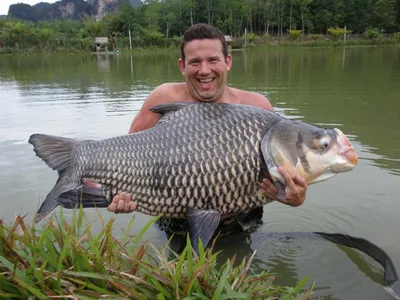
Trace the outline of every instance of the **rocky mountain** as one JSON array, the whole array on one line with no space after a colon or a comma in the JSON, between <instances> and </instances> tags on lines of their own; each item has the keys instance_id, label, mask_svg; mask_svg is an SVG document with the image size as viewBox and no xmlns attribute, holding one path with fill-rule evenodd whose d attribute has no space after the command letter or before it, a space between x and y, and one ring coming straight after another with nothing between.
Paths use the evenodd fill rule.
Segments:
<instances>
[{"instance_id":1,"label":"rocky mountain","mask_svg":"<svg viewBox=\"0 0 400 300\"><path fill-rule=\"evenodd\" d=\"M41 2L32 6L27 4L21 3L10 5L8 15L24 20L35 21L43 20L62 19L81 20L86 15L94 16L96 20L99 20L107 14L116 11L120 5L126 1L131 4L132 7L137 7L142 4L141 0L63 0L52 3Z\"/></svg>"},{"instance_id":2,"label":"rocky mountain","mask_svg":"<svg viewBox=\"0 0 400 300\"><path fill-rule=\"evenodd\" d=\"M118 0L95 0L93 6L95 9L95 16L96 20L99 20L104 17L107 13L116 11L118 7L118 5L120 1Z\"/></svg>"}]
</instances>

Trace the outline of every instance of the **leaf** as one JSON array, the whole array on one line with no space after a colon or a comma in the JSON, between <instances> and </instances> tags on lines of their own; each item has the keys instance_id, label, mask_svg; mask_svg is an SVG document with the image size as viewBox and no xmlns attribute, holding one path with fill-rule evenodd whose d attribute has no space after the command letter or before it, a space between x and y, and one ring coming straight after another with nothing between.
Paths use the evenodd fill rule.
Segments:
<instances>
[{"instance_id":1,"label":"leaf","mask_svg":"<svg viewBox=\"0 0 400 300\"><path fill-rule=\"evenodd\" d=\"M235 292L231 292L221 296L219 299L247 299L251 297L249 295L245 293Z\"/></svg>"},{"instance_id":2,"label":"leaf","mask_svg":"<svg viewBox=\"0 0 400 300\"><path fill-rule=\"evenodd\" d=\"M221 299L221 295L223 291L225 284L227 280L230 269L229 259L227 263L222 275L221 276L219 279L219 283L218 284L215 292L212 298L212 300L216 300Z\"/></svg>"},{"instance_id":3,"label":"leaf","mask_svg":"<svg viewBox=\"0 0 400 300\"><path fill-rule=\"evenodd\" d=\"M134 241L135 243L139 243L143 236L146 232L154 223L155 222L163 215L161 213L159 216L155 217L148 222L141 230L137 236Z\"/></svg>"},{"instance_id":4,"label":"leaf","mask_svg":"<svg viewBox=\"0 0 400 300\"><path fill-rule=\"evenodd\" d=\"M301 280L293 289L293 294L298 294L305 286L309 279L309 276L307 276Z\"/></svg>"},{"instance_id":5,"label":"leaf","mask_svg":"<svg viewBox=\"0 0 400 300\"><path fill-rule=\"evenodd\" d=\"M162 293L157 295L158 299L160 299L159 297L161 294L163 300L166 296L169 299L173 299L173 298L169 292L164 288L161 285L155 278L152 278L151 280L154 285L154 286Z\"/></svg>"},{"instance_id":6,"label":"leaf","mask_svg":"<svg viewBox=\"0 0 400 300\"><path fill-rule=\"evenodd\" d=\"M157 294L157 299L160 300L165 300L165 298L163 294Z\"/></svg>"}]
</instances>

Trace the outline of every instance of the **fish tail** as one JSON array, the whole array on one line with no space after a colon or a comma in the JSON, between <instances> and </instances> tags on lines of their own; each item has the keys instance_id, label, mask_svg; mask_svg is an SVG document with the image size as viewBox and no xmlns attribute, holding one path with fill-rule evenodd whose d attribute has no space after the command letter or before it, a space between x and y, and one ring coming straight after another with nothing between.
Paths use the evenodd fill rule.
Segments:
<instances>
[{"instance_id":1,"label":"fish tail","mask_svg":"<svg viewBox=\"0 0 400 300\"><path fill-rule=\"evenodd\" d=\"M34 146L34 151L38 157L45 161L48 166L59 173L59 177L55 185L46 197L44 201L41 205L36 216L36 222L38 222L56 208L59 204L57 198L63 193L78 187L80 184L79 180L74 179L70 165L71 155L73 148L78 142L78 141L71 139L55 136L40 134L32 134L29 139L29 143Z\"/></svg>"}]
</instances>

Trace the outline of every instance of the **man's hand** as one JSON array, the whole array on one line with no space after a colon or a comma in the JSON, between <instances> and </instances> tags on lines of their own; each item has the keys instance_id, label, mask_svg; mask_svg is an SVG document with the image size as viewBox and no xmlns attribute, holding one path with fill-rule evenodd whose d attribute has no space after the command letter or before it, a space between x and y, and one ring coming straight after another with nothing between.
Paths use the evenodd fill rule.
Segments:
<instances>
[{"instance_id":1,"label":"man's hand","mask_svg":"<svg viewBox=\"0 0 400 300\"><path fill-rule=\"evenodd\" d=\"M261 190L267 197L278 201L291 206L295 207L299 206L304 203L306 196L307 184L301 176L297 175L293 178L287 173L283 167L279 167L278 170L281 175L285 181L286 185L286 200L278 200L277 197L278 190L274 184L268 179L264 179L260 185Z\"/></svg>"},{"instance_id":2,"label":"man's hand","mask_svg":"<svg viewBox=\"0 0 400 300\"><path fill-rule=\"evenodd\" d=\"M114 197L111 204L107 207L107 211L113 212L117 214L122 213L130 213L134 211L135 210L135 206L133 202L132 201L132 195L124 192L123 192L115 196L114 196Z\"/></svg>"}]
</instances>

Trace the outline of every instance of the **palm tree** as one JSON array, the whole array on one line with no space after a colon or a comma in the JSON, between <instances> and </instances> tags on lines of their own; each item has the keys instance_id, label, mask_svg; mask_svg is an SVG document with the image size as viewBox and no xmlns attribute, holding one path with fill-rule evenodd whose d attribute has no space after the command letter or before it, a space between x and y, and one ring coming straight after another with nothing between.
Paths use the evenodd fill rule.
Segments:
<instances>
[{"instance_id":1,"label":"palm tree","mask_svg":"<svg viewBox=\"0 0 400 300\"><path fill-rule=\"evenodd\" d=\"M45 48L48 46L48 42L49 42L53 35L53 31L51 29L47 28L39 28L41 29L37 29L36 33L40 44L40 48Z\"/></svg>"},{"instance_id":2,"label":"palm tree","mask_svg":"<svg viewBox=\"0 0 400 300\"><path fill-rule=\"evenodd\" d=\"M18 50L20 48L23 49L24 47L24 41L27 36L33 32L30 29L27 25L27 24L20 21L16 21L18 22L9 22L6 26L5 31L6 37L10 39L15 42L15 46Z\"/></svg>"}]
</instances>

